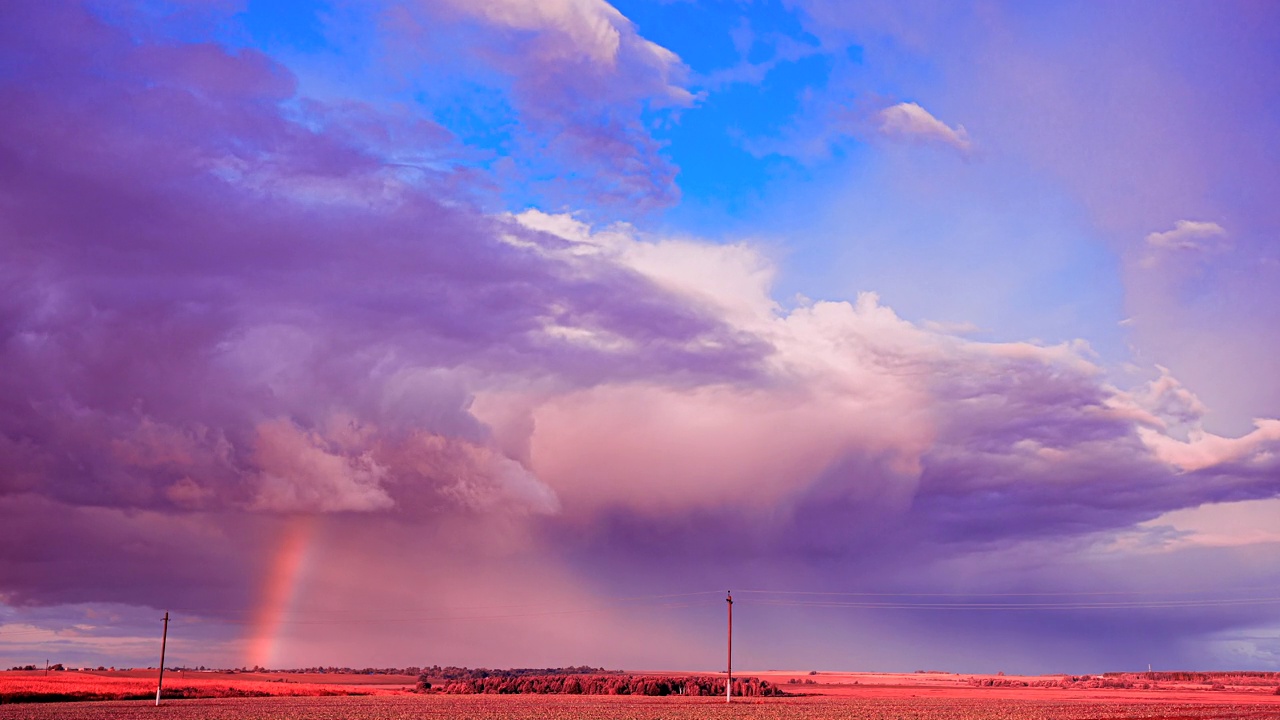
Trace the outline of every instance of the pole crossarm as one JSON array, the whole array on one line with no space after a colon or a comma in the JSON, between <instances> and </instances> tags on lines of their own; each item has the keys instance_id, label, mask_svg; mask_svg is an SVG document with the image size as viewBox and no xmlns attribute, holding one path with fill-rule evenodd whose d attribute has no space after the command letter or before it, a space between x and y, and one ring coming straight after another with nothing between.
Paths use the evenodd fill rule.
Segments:
<instances>
[{"instance_id":1,"label":"pole crossarm","mask_svg":"<svg viewBox=\"0 0 1280 720\"><path fill-rule=\"evenodd\" d=\"M728 610L728 646L727 669L726 698L726 703L731 702L732 692L732 619L733 601L731 591L729 591L726 598Z\"/></svg>"},{"instance_id":2,"label":"pole crossarm","mask_svg":"<svg viewBox=\"0 0 1280 720\"><path fill-rule=\"evenodd\" d=\"M164 670L165 660L165 652L167 641L167 627L169 623L169 613L166 612L163 619L162 644L156 698L156 706L160 706Z\"/></svg>"}]
</instances>

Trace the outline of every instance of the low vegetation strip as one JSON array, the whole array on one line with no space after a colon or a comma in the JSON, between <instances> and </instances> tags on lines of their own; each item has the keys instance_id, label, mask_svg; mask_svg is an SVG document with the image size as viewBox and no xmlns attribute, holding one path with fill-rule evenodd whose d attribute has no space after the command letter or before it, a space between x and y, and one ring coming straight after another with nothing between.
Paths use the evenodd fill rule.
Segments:
<instances>
[{"instance_id":1,"label":"low vegetation strip","mask_svg":"<svg viewBox=\"0 0 1280 720\"><path fill-rule=\"evenodd\" d=\"M64 672L46 676L5 674L0 675L0 704L87 701L130 700L154 698L156 693L156 681L147 679L105 677L87 674ZM363 695L370 694L369 690L304 683L238 681L234 683L207 680L166 678L163 696L170 699L221 698L287 696Z\"/></svg>"},{"instance_id":2,"label":"low vegetation strip","mask_svg":"<svg viewBox=\"0 0 1280 720\"><path fill-rule=\"evenodd\" d=\"M1031 687L1035 688L1164 690L1187 689L1270 691L1280 696L1280 673L1267 672L1217 673L1164 672L1160 673L1107 673L1096 676L1075 676L1067 675L1035 680L1020 678L990 677L977 676L968 678L968 684L977 687Z\"/></svg>"},{"instance_id":3,"label":"low vegetation strip","mask_svg":"<svg viewBox=\"0 0 1280 720\"><path fill-rule=\"evenodd\" d=\"M428 680L453 681L481 679L496 677L509 678L527 676L592 675L607 675L620 674L622 672L589 666L573 666L558 668L512 668L504 669L449 666L443 667L436 665L415 670L414 674L419 674L421 678Z\"/></svg>"},{"instance_id":4,"label":"low vegetation strip","mask_svg":"<svg viewBox=\"0 0 1280 720\"><path fill-rule=\"evenodd\" d=\"M1142 682L1192 683L1208 685L1245 686L1280 686L1280 672L1270 671L1158 671L1154 672L1110 672L1102 674L1104 678L1135 683Z\"/></svg>"},{"instance_id":5,"label":"low vegetation strip","mask_svg":"<svg viewBox=\"0 0 1280 720\"><path fill-rule=\"evenodd\" d=\"M567 674L477 678L446 683L437 687L424 682L419 690L455 694L577 694L581 695L710 696L724 695L726 691L726 679L709 676L664 676L617 674ZM733 679L733 695L741 697L772 697L786 695L777 686L753 677Z\"/></svg>"}]
</instances>

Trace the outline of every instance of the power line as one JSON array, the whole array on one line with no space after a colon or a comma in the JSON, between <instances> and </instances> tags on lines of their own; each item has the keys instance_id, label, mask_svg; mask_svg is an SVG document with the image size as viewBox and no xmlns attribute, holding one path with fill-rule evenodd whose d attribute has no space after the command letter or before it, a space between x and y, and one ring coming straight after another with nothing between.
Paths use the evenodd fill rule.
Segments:
<instances>
[{"instance_id":1,"label":"power line","mask_svg":"<svg viewBox=\"0 0 1280 720\"><path fill-rule=\"evenodd\" d=\"M562 604L555 602L531 603L486 605L468 605L464 607L432 606L424 606L409 608L380 609L378 614L385 617L393 615L405 619L411 619L425 613L448 613L454 610L469 612L481 610L515 610L539 608L549 608L553 613L565 612ZM640 601L653 600L665 600L718 595L723 591L699 591L693 592L624 596L605 596L598 599L602 602L613 603L607 607L644 607L648 605ZM336 620L340 620L342 616L367 614L368 610L345 608L314 608L301 611L287 611L281 614L286 616L301 613L313 616L331 616ZM206 608L177 608L176 611L201 616L210 616L214 613ZM254 622L256 618L246 617L243 622ZM224 622L237 621L223 618ZM514 614L514 618L525 614ZM542 613L529 613L530 616Z\"/></svg>"},{"instance_id":2,"label":"power line","mask_svg":"<svg viewBox=\"0 0 1280 720\"><path fill-rule=\"evenodd\" d=\"M1176 590L1121 590L1054 592L867 592L787 590L752 589L738 591L742 593L780 595L867 597L1072 597L1105 596L1186 595L1209 594L1248 590L1272 590L1272 586L1245 586L1230 590L1216 589Z\"/></svg>"},{"instance_id":3,"label":"power line","mask_svg":"<svg viewBox=\"0 0 1280 720\"><path fill-rule=\"evenodd\" d=\"M425 610L424 614L410 613L369 615L367 610L351 611L329 611L353 613L345 617L316 617L309 615L309 611L299 611L289 616L282 617L274 621L286 625L335 625L358 624L394 624L408 622L446 621L459 620L480 620L539 617L606 612L625 609L676 609L702 606L708 603L690 602L667 602L650 604L619 604L525 612L470 614L440 614L435 610ZM260 620L252 617L222 618L213 621L227 624L256 625Z\"/></svg>"},{"instance_id":4,"label":"power line","mask_svg":"<svg viewBox=\"0 0 1280 720\"><path fill-rule=\"evenodd\" d=\"M1003 603L955 602L921 602L917 603L812 601L801 600L767 599L756 601L760 605L784 607L802 607L910 610L992 611L1146 609L1221 607L1274 604L1280 603L1280 597L1255 598L1114 602Z\"/></svg>"},{"instance_id":5,"label":"power line","mask_svg":"<svg viewBox=\"0 0 1280 720\"><path fill-rule=\"evenodd\" d=\"M1113 611L1244 607L1280 604L1280 596L1198 598L1189 596L1225 591L1114 591L997 593L927 593L853 592L753 589L740 591L738 601L760 606L786 608L958 612ZM273 622L290 626L333 626L530 618L602 613L620 610L676 610L708 606L723 590L608 597L605 603L590 606L564 607L551 602L457 607L427 607L376 612L364 608L306 609L284 613ZM256 613L229 617L194 609L179 611L194 624L221 625L253 625L262 621ZM59 636L65 631L27 626L12 630L0 629L0 640L54 634L50 641L75 640L73 636ZM1085 598L1136 597L1131 600L1085 600ZM1016 598L1043 598L1048 601L1017 601Z\"/></svg>"}]
</instances>

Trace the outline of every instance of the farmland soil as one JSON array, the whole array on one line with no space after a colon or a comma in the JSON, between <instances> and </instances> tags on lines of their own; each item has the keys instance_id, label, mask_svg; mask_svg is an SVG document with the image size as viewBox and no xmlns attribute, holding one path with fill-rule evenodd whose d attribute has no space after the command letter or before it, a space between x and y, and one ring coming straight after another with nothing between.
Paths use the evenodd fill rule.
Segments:
<instances>
[{"instance_id":1,"label":"farmland soil","mask_svg":"<svg viewBox=\"0 0 1280 720\"><path fill-rule=\"evenodd\" d=\"M642 720L758 719L770 720L1280 720L1280 705L1273 703L1142 702L1136 703L1092 698L1036 699L961 697L890 697L820 696L776 698L741 698L728 705L720 698L690 697L575 696L555 695L385 695L379 696L231 698L165 701L159 708L149 701L123 701L0 705L0 720L160 720L460 720L564 720L583 718Z\"/></svg>"}]
</instances>

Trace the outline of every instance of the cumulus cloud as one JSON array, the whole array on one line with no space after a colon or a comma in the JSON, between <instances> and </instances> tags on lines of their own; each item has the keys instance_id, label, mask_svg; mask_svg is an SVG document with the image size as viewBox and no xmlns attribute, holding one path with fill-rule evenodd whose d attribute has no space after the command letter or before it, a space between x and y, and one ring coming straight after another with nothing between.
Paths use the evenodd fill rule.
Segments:
<instances>
[{"instance_id":1,"label":"cumulus cloud","mask_svg":"<svg viewBox=\"0 0 1280 720\"><path fill-rule=\"evenodd\" d=\"M1254 472L1265 472L1277 466L1276 450L1280 440L1280 421L1272 419L1255 419L1253 430L1239 437L1231 438L1207 432L1202 425L1209 409L1165 367L1157 366L1159 376L1146 384L1127 392L1117 391L1108 399L1107 405L1122 416L1133 421L1138 435L1157 458L1178 469L1189 472L1236 465Z\"/></svg>"},{"instance_id":2,"label":"cumulus cloud","mask_svg":"<svg viewBox=\"0 0 1280 720\"><path fill-rule=\"evenodd\" d=\"M151 555L157 537L143 526L187 522L269 526L275 513L391 513L403 519L553 514L559 500L515 454L505 454L469 408L477 388L525 383L565 389L611 376L749 377L765 345L642 275L603 257L561 258L543 249L566 241L506 218L484 215L465 202L466 190L428 175L401 173L405 152L428 153L449 137L373 110L297 99L291 73L257 52L137 40L72 3L24 5L1 30L3 65L30 69L0 77L0 98L26 110L2 118L0 195L9 209L1 226L0 456L5 466L0 497L46 499L25 506L33 524L8 524L10 549L40 545L40 518L59 526L95 507L131 512L145 542L127 543L117 568ZM257 566L240 566L230 545L220 567L190 581L193 591L212 582L245 588ZM546 331L549 320L630 341L626 356ZM75 544L105 543L109 521L79 523ZM146 580L129 573L130 584L145 595ZM29 589L40 585L34 577L14 582ZM413 132L375 132L381 124Z\"/></svg>"},{"instance_id":3,"label":"cumulus cloud","mask_svg":"<svg viewBox=\"0 0 1280 720\"><path fill-rule=\"evenodd\" d=\"M709 246L704 253L619 226L593 231L574 219L527 212L522 221L559 234L572 243L560 251L573 257L600 252L709 307L772 347L759 379L749 384L709 382L693 389L652 381L607 382L553 397L483 397L481 414L494 424L528 416L530 464L559 494L570 516L627 510L640 526L681 513L738 512L759 516L751 527L772 537L770 548L811 541L830 551L861 535L832 532L890 518L917 542L1020 538L1123 527L1167 510L1243 493L1262 498L1277 488L1263 474L1218 484L1173 481L1188 466L1166 448L1205 411L1192 394L1167 373L1130 393L1108 387L1084 344L987 343L971 341L904 321L868 293L855 303L818 302L785 312L769 299L768 265L748 246ZM1275 449L1275 439L1266 434L1238 439L1257 453ZM1226 452L1207 459L1198 471L1243 458ZM525 409L488 414L508 401ZM1122 487L1110 484L1117 473L1125 479ZM1137 500L1135 487L1150 493ZM712 277L704 287L695 278Z\"/></svg>"},{"instance_id":4,"label":"cumulus cloud","mask_svg":"<svg viewBox=\"0 0 1280 720\"><path fill-rule=\"evenodd\" d=\"M968 134L963 126L950 127L914 102L902 102L884 109L879 114L879 131L884 135L910 140L941 143L950 146L963 153L969 152L973 147Z\"/></svg>"}]
</instances>

